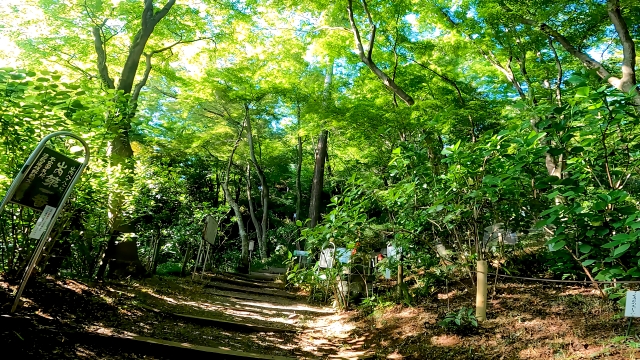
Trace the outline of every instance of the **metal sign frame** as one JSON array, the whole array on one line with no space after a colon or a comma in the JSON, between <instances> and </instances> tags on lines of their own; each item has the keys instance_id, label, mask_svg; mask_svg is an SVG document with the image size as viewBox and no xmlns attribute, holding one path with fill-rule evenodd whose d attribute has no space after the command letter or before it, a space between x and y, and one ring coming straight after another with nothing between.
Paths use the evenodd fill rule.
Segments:
<instances>
[{"instance_id":1,"label":"metal sign frame","mask_svg":"<svg viewBox=\"0 0 640 360\"><path fill-rule=\"evenodd\" d=\"M41 140L27 160L13 181L0 205L0 216L6 206L11 200L22 182L49 141L54 138L59 137L70 137L78 141L83 145L85 153L84 160L74 175L59 203L51 220L44 232L43 236L40 237L25 271L19 287L16 293L14 303L11 309L11 313L15 312L17 308L22 294L29 278L39 259L43 249L48 240L50 233L54 226L75 185L88 164L90 156L90 151L86 142L79 136L67 131L59 131L46 136Z\"/></svg>"}]
</instances>

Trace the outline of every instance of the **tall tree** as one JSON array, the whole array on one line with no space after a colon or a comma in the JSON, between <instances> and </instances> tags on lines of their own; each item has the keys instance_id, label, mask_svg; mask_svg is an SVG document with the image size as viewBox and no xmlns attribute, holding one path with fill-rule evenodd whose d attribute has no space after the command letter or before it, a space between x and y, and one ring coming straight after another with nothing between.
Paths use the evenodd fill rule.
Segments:
<instances>
[{"instance_id":1,"label":"tall tree","mask_svg":"<svg viewBox=\"0 0 640 360\"><path fill-rule=\"evenodd\" d=\"M267 182L265 174L255 155L254 139L250 115L248 115L245 122L250 156L250 160L256 169L259 178L262 210L262 218L259 229L256 225L256 229L258 233L258 239L260 255L263 260L267 260L267 237L269 209L269 186ZM250 114L249 104L245 104L245 113ZM250 175L247 180L250 181Z\"/></svg>"},{"instance_id":2,"label":"tall tree","mask_svg":"<svg viewBox=\"0 0 640 360\"><path fill-rule=\"evenodd\" d=\"M310 217L309 227L315 227L320 220L320 214L322 202L322 197L324 181L325 161L327 154L327 147L328 131L323 129L319 137L315 154L315 158L313 178L310 201L309 212L309 219Z\"/></svg>"},{"instance_id":3,"label":"tall tree","mask_svg":"<svg viewBox=\"0 0 640 360\"><path fill-rule=\"evenodd\" d=\"M95 22L92 30L94 45L97 56L97 69L100 75L100 79L107 88L118 90L118 96L124 96L124 98L116 98L116 102L120 106L109 116L115 120L112 128L113 136L108 146L108 153L110 160L110 166L113 172L133 170L133 164L130 160L133 155L129 134L131 127L131 122L135 114L140 93L148 80L152 68L151 59L154 54L168 50L174 45L145 54L146 67L142 79L133 87L141 58L145 50L146 45L156 26L169 12L175 4L175 0L170 0L160 9L156 11L153 0L145 0L141 18L140 27L133 38L123 67L117 87L109 72L107 60L107 47L108 35L103 31L109 19L97 20L89 7L85 7L88 15ZM110 197L109 206L111 233L104 256L97 273L97 278L102 280L109 259L112 255L118 234L117 230L123 222L123 215L122 211L124 199L120 191Z\"/></svg>"}]
</instances>

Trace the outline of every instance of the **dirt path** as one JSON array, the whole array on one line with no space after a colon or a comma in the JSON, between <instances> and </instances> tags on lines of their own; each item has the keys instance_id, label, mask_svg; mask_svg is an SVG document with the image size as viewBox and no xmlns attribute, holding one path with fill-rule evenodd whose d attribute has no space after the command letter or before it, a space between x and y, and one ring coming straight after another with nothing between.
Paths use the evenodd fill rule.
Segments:
<instances>
[{"instance_id":1,"label":"dirt path","mask_svg":"<svg viewBox=\"0 0 640 360\"><path fill-rule=\"evenodd\" d=\"M266 275L256 279L228 274L219 274L194 281L182 278L152 278L137 282L113 282L91 286L76 281L47 279L30 284L25 295L25 306L14 316L0 317L0 335L13 346L36 358L128 359L133 358L157 359L183 357L181 346L197 356L200 348L223 352L215 358L256 358L323 359L327 358L356 359L366 355L357 345L349 343L353 329L347 314L337 314L331 308L309 305L303 296L283 289L283 284ZM5 300L0 297L0 304L8 302L12 287L2 282ZM109 342L117 337L119 342Z\"/></svg>"}]
</instances>

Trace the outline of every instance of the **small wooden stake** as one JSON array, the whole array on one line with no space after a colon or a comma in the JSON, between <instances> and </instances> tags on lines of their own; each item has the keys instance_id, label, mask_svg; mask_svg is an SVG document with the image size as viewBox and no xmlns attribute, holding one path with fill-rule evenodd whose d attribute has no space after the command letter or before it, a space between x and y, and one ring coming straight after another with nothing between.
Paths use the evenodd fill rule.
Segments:
<instances>
[{"instance_id":1,"label":"small wooden stake","mask_svg":"<svg viewBox=\"0 0 640 360\"><path fill-rule=\"evenodd\" d=\"M487 284L488 264L486 260L477 261L477 283L476 306L476 317L478 321L486 321L487 294Z\"/></svg>"}]
</instances>

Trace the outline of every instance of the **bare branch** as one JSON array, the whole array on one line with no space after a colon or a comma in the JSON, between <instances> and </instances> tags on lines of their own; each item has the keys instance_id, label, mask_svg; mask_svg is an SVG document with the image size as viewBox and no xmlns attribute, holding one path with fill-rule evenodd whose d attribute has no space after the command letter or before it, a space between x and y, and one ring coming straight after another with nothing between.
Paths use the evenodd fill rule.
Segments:
<instances>
[{"instance_id":1,"label":"bare branch","mask_svg":"<svg viewBox=\"0 0 640 360\"><path fill-rule=\"evenodd\" d=\"M438 7L439 12L443 15L446 20L454 27L456 27L459 25L453 19L445 10L446 9L442 8Z\"/></svg>"},{"instance_id":2,"label":"bare branch","mask_svg":"<svg viewBox=\"0 0 640 360\"><path fill-rule=\"evenodd\" d=\"M354 18L353 11L352 0L348 0L348 5L347 9L352 30L356 44L357 48L358 54L362 61L366 64L365 60L369 59L365 56L364 48L362 43L360 34Z\"/></svg>"},{"instance_id":3,"label":"bare branch","mask_svg":"<svg viewBox=\"0 0 640 360\"><path fill-rule=\"evenodd\" d=\"M506 78L510 81L522 99L526 101L526 95L522 89L513 72L511 66L512 57L510 56L507 62L506 66L504 66L496 59L494 54L490 51L488 52L481 48L477 47L486 59L496 68L504 74Z\"/></svg>"},{"instance_id":4,"label":"bare branch","mask_svg":"<svg viewBox=\"0 0 640 360\"><path fill-rule=\"evenodd\" d=\"M636 84L635 73L635 46L630 36L625 22L621 15L618 0L608 0L607 6L609 15L623 45L623 55L622 78L615 77L600 63L584 52L575 47L568 39L545 23L538 23L534 20L528 19L514 13L512 10L505 6L505 10L513 14L520 23L535 27L559 43L570 54L579 60L586 68L594 70L600 77L611 85L622 91L627 93L634 89ZM640 106L640 95L635 95L634 100L635 104Z\"/></svg>"},{"instance_id":5,"label":"bare branch","mask_svg":"<svg viewBox=\"0 0 640 360\"><path fill-rule=\"evenodd\" d=\"M150 73L152 69L151 60L154 54L158 54L171 49L175 46L179 44L191 43L194 42L207 39L213 39L211 38L197 38L199 39L185 40L180 40L170 45L160 49L154 50L149 53L144 53L145 59L145 70L142 78L135 86L132 95L130 103L133 104L137 103L140 93L142 89L146 84L148 80ZM174 94L173 98L176 98Z\"/></svg>"},{"instance_id":6,"label":"bare branch","mask_svg":"<svg viewBox=\"0 0 640 360\"><path fill-rule=\"evenodd\" d=\"M634 88L636 83L635 67L636 63L636 54L635 45L625 21L621 13L620 4L619 0L607 0L607 8L609 16L615 28L623 48L622 78L620 79L621 83L621 90L627 92Z\"/></svg>"},{"instance_id":7,"label":"bare branch","mask_svg":"<svg viewBox=\"0 0 640 360\"><path fill-rule=\"evenodd\" d=\"M503 66L495 56L492 51L487 51L473 42L473 40L470 36L471 42L486 59L497 69L504 74L507 79L509 80L518 93L520 97L524 100L526 100L526 95L512 70L511 67L512 56L510 56L506 66ZM445 18L454 28L458 28L459 24L455 22L451 16L442 8L437 8L440 12ZM499 39L495 39L504 47L506 47L500 41ZM510 44L508 47L510 48Z\"/></svg>"},{"instance_id":8,"label":"bare branch","mask_svg":"<svg viewBox=\"0 0 640 360\"><path fill-rule=\"evenodd\" d=\"M456 90L458 97L459 100L462 106L465 106L465 102L460 89L456 82L448 77L439 73L432 69L428 66L419 62L414 59L409 59L409 60L432 73L450 85Z\"/></svg>"},{"instance_id":9,"label":"bare branch","mask_svg":"<svg viewBox=\"0 0 640 360\"><path fill-rule=\"evenodd\" d=\"M401 98L409 107L415 103L414 99L395 83L396 82L392 79L378 67L372 59L371 56L375 38L375 27L367 7L365 11L372 26L372 33L370 37L369 49L367 55L365 53L360 34L354 18L353 9L353 0L347 0L347 10L349 19L356 45L358 55L361 60L383 83L386 87ZM363 0L363 6L367 3Z\"/></svg>"},{"instance_id":10,"label":"bare branch","mask_svg":"<svg viewBox=\"0 0 640 360\"><path fill-rule=\"evenodd\" d=\"M178 95L162 89L156 86L154 86L153 89L159 93L163 95L174 99L178 99Z\"/></svg>"},{"instance_id":11,"label":"bare branch","mask_svg":"<svg viewBox=\"0 0 640 360\"><path fill-rule=\"evenodd\" d=\"M222 184L224 189L224 190L228 192L228 183L230 171L231 167L233 163L233 159L235 152L237 149L239 144L242 139L242 135L244 131L245 124L243 123L240 129L239 129L237 138L234 144L228 161L225 178Z\"/></svg>"},{"instance_id":12,"label":"bare branch","mask_svg":"<svg viewBox=\"0 0 640 360\"><path fill-rule=\"evenodd\" d=\"M149 26L153 27L156 24L153 24L153 17L154 9L153 0L144 0L144 8L141 19L142 21L142 28L145 28Z\"/></svg>"},{"instance_id":13,"label":"bare branch","mask_svg":"<svg viewBox=\"0 0 640 360\"><path fill-rule=\"evenodd\" d=\"M396 17L396 31L395 36L393 39L393 45L394 63L392 75L392 80L396 81L395 80L397 72L398 62L399 64L399 58L397 50L398 41L399 37L399 27L398 25L400 17L399 13ZM393 103L395 107L398 107L397 96L397 94L393 93Z\"/></svg>"},{"instance_id":14,"label":"bare branch","mask_svg":"<svg viewBox=\"0 0 640 360\"><path fill-rule=\"evenodd\" d=\"M145 53L145 69L143 77L138 84L135 85L130 102L132 104L136 104L142 89L146 84L148 80L150 73L152 69L151 58L152 60L152 54Z\"/></svg>"},{"instance_id":15,"label":"bare branch","mask_svg":"<svg viewBox=\"0 0 640 360\"><path fill-rule=\"evenodd\" d=\"M553 40L549 35L548 39L548 43L553 53L556 66L557 70L556 87L556 100L558 105L562 107L562 97L561 88L563 75L563 71L562 66L555 48L553 44Z\"/></svg>"},{"instance_id":16,"label":"bare branch","mask_svg":"<svg viewBox=\"0 0 640 360\"><path fill-rule=\"evenodd\" d=\"M157 54L171 49L177 45L191 43L204 40L211 40L215 42L214 38L212 37L201 37L199 38L187 40L179 40L167 46L150 52L151 55Z\"/></svg>"},{"instance_id":17,"label":"bare branch","mask_svg":"<svg viewBox=\"0 0 640 360\"><path fill-rule=\"evenodd\" d=\"M374 46L375 41L375 37L377 28L373 20L367 4L366 0L361 0L364 10L367 16L367 18L371 28L371 31L369 39L369 46L367 54L367 58L371 61L372 61L372 54Z\"/></svg>"},{"instance_id":18,"label":"bare branch","mask_svg":"<svg viewBox=\"0 0 640 360\"><path fill-rule=\"evenodd\" d=\"M115 89L114 80L110 77L108 67L106 60L106 47L103 41L103 35L101 29L107 21L105 20L101 26L96 25L92 29L94 40L94 45L97 56L97 66L100 78L105 85L110 89Z\"/></svg>"},{"instance_id":19,"label":"bare branch","mask_svg":"<svg viewBox=\"0 0 640 360\"><path fill-rule=\"evenodd\" d=\"M169 0L162 9L158 11L153 15L153 19L156 24L167 14L175 3L175 0Z\"/></svg>"}]
</instances>

